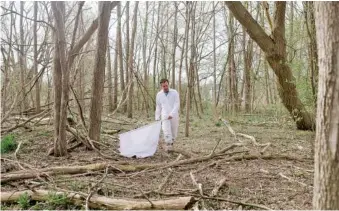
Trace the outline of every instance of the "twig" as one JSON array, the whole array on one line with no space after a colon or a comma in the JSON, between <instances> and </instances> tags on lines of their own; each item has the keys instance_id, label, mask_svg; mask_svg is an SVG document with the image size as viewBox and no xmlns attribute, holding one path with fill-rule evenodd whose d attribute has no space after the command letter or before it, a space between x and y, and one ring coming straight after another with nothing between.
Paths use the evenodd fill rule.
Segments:
<instances>
[{"instance_id":1,"label":"twig","mask_svg":"<svg viewBox=\"0 0 339 211\"><path fill-rule=\"evenodd\" d=\"M193 185L195 185L198 190L199 190L199 194L202 196L204 195L203 192L202 188L202 184L201 183L197 183L197 182L191 170L190 174L190 178L191 177ZM205 203L203 199L201 202L201 204L203 209L205 209Z\"/></svg>"},{"instance_id":2,"label":"twig","mask_svg":"<svg viewBox=\"0 0 339 211\"><path fill-rule=\"evenodd\" d=\"M18 165L22 170L26 170L20 163L18 160L17 155L22 143L21 141L18 145L16 150L15 151L14 156L16 160L16 162Z\"/></svg>"},{"instance_id":3,"label":"twig","mask_svg":"<svg viewBox=\"0 0 339 211\"><path fill-rule=\"evenodd\" d=\"M235 204L246 206L255 207L266 210L273 210L263 205L254 204L250 203L247 203L239 201L217 197L202 196L194 194L189 194L192 196L200 197L206 199L221 201L223 201Z\"/></svg>"},{"instance_id":4,"label":"twig","mask_svg":"<svg viewBox=\"0 0 339 211\"><path fill-rule=\"evenodd\" d=\"M173 173L173 170L171 169L169 169L169 173L164 180L159 186L157 190L158 192L162 191L163 188L169 180L169 179Z\"/></svg>"},{"instance_id":5,"label":"twig","mask_svg":"<svg viewBox=\"0 0 339 211\"><path fill-rule=\"evenodd\" d=\"M289 182L294 182L299 184L305 187L313 188L311 187L313 186L310 186L302 182L300 182L291 178L287 177L287 176L280 172L279 175L280 176L283 178L287 179Z\"/></svg>"},{"instance_id":6,"label":"twig","mask_svg":"<svg viewBox=\"0 0 339 211\"><path fill-rule=\"evenodd\" d=\"M215 186L210 195L213 196L211 197L217 196L218 192L222 186L224 186L226 183L226 177L223 177L222 179L217 182Z\"/></svg>"},{"instance_id":7,"label":"twig","mask_svg":"<svg viewBox=\"0 0 339 211\"><path fill-rule=\"evenodd\" d=\"M3 133L7 133L12 131L20 127L24 127L27 123L36 118L48 112L49 111L51 110L47 109L45 110L44 111L40 113L35 115L32 117L28 119L24 122L16 125L11 128L4 130L0 131Z\"/></svg>"},{"instance_id":8,"label":"twig","mask_svg":"<svg viewBox=\"0 0 339 211\"><path fill-rule=\"evenodd\" d=\"M94 189L107 177L108 169L108 165L105 170L105 174L104 175L95 185L90 188L89 193L86 199L86 206L85 204L86 210L89 210L89 204L88 206L89 201L92 196L94 192Z\"/></svg>"},{"instance_id":9,"label":"twig","mask_svg":"<svg viewBox=\"0 0 339 211\"><path fill-rule=\"evenodd\" d=\"M270 147L271 143L267 143L267 144L260 152L260 154L264 154L265 151Z\"/></svg>"},{"instance_id":10,"label":"twig","mask_svg":"<svg viewBox=\"0 0 339 211\"><path fill-rule=\"evenodd\" d=\"M214 147L211 153L210 154L211 157L215 152L216 149L221 141L221 138L219 138L219 141L218 139L217 143Z\"/></svg>"}]
</instances>

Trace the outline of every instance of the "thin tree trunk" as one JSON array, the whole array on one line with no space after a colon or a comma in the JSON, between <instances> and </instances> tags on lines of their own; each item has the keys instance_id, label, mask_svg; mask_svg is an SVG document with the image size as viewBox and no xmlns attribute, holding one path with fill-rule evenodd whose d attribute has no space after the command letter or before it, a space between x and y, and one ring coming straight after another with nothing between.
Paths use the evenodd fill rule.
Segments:
<instances>
[{"instance_id":1,"label":"thin tree trunk","mask_svg":"<svg viewBox=\"0 0 339 211\"><path fill-rule=\"evenodd\" d=\"M234 18L232 14L230 14L229 21L229 32L230 30L229 36L231 40L230 39L229 48L229 59L228 63L229 67L228 66L229 74L229 80L228 84L229 98L230 105L229 106L232 112L238 111L238 105L239 99L238 101L237 81L236 77L235 56L235 39L234 22Z\"/></svg>"},{"instance_id":2,"label":"thin tree trunk","mask_svg":"<svg viewBox=\"0 0 339 211\"><path fill-rule=\"evenodd\" d=\"M110 50L109 39L107 41L107 72L108 90L108 110L109 112L113 112L114 108L113 107L113 88L112 77L111 60ZM114 62L116 62L115 60Z\"/></svg>"},{"instance_id":3,"label":"thin tree trunk","mask_svg":"<svg viewBox=\"0 0 339 211\"><path fill-rule=\"evenodd\" d=\"M119 62L120 82L120 90L122 93L122 99L126 99L126 92L124 92L125 88L124 66L123 59L123 51L122 44L121 25L121 16L122 18L121 9L121 2L119 2L117 6L117 17L118 21L117 26L117 44L118 50L117 48ZM123 111L125 111L125 106L123 106ZM127 69L127 66L126 67Z\"/></svg>"},{"instance_id":4,"label":"thin tree trunk","mask_svg":"<svg viewBox=\"0 0 339 211\"><path fill-rule=\"evenodd\" d=\"M129 72L129 64L128 66L129 58L129 53L130 43L129 26L130 28L129 21L129 11L130 3L128 0L126 3L126 9L125 13L126 21L126 38L125 46L126 58L125 62L126 74L126 83L129 84L130 82L131 76ZM128 105L130 101L128 99L127 104L126 103L123 107L124 113L127 113L128 111ZM131 93L129 92L126 94L128 95L127 98L130 98L129 94ZM131 90L130 88L129 90Z\"/></svg>"},{"instance_id":5,"label":"thin tree trunk","mask_svg":"<svg viewBox=\"0 0 339 211\"><path fill-rule=\"evenodd\" d=\"M304 13L306 26L309 42L308 46L309 52L309 64L311 73L310 76L310 80L312 91L313 96L315 104L317 103L317 96L318 76L319 69L318 66L318 56L317 52L316 31L315 27L314 8L314 3L310 1L308 1L303 3L304 5Z\"/></svg>"},{"instance_id":6,"label":"thin tree trunk","mask_svg":"<svg viewBox=\"0 0 339 211\"><path fill-rule=\"evenodd\" d=\"M134 58L134 51L135 41L137 26L137 18L138 6L139 2L137 1L136 0L135 4L133 20L132 36L131 41L131 45L129 50L130 50L128 54L129 56L128 66L129 80L131 84L131 87L129 91L128 104L128 118L132 118L133 114L133 96L132 98L133 92L133 88L134 72L134 68L133 64Z\"/></svg>"},{"instance_id":7,"label":"thin tree trunk","mask_svg":"<svg viewBox=\"0 0 339 211\"><path fill-rule=\"evenodd\" d=\"M65 7L64 2L51 2L55 23L56 29L55 34L55 44L54 67L53 81L54 87L54 121L55 129L54 152L54 156L63 156L67 155L66 127L67 104L68 100L68 83L69 73L67 69L66 58L66 45L64 23L65 11Z\"/></svg>"},{"instance_id":8,"label":"thin tree trunk","mask_svg":"<svg viewBox=\"0 0 339 211\"><path fill-rule=\"evenodd\" d=\"M143 47L142 51L143 55L143 62L144 80L144 86L147 91L148 91L149 84L148 79L148 75L147 54L146 56L147 52L147 34L148 20L149 2L146 1L145 24L144 23L143 36ZM147 119L149 116L149 106L148 99L145 99L145 111L146 109Z\"/></svg>"},{"instance_id":9,"label":"thin tree trunk","mask_svg":"<svg viewBox=\"0 0 339 211\"><path fill-rule=\"evenodd\" d=\"M298 129L305 130L314 130L314 118L309 114L299 98L295 83L295 79L292 74L290 67L287 63L285 35L285 20L286 2L275 2L274 27L271 36L268 36L262 28L258 24L240 2L224 2L232 12L236 18L246 29L252 39L256 41L260 48L265 52L267 60L278 78L279 86L278 91L284 105L290 113L296 124Z\"/></svg>"},{"instance_id":10,"label":"thin tree trunk","mask_svg":"<svg viewBox=\"0 0 339 211\"><path fill-rule=\"evenodd\" d=\"M318 45L319 65L319 82L316 132L315 147L315 170L314 179L313 202L313 209L320 210L339 210L339 140L339 55L339 3L337 2L315 2L315 12L316 36Z\"/></svg>"},{"instance_id":11,"label":"thin tree trunk","mask_svg":"<svg viewBox=\"0 0 339 211\"><path fill-rule=\"evenodd\" d=\"M25 48L24 33L23 18L25 15L23 14L24 10L24 6L25 2L21 0L20 5L20 45L20 54L19 58L20 66L20 82L21 84L22 96L21 111L27 110L28 108L28 101L27 101L25 85L26 84L25 80L26 72L26 63Z\"/></svg>"},{"instance_id":12,"label":"thin tree trunk","mask_svg":"<svg viewBox=\"0 0 339 211\"><path fill-rule=\"evenodd\" d=\"M160 15L161 3L159 0L158 4L157 19L156 29L155 42L155 46L153 68L153 91L155 95L156 93L157 84L156 81L156 77L157 61L157 57L158 43L159 31ZM155 110L155 106L154 104L154 108Z\"/></svg>"},{"instance_id":13,"label":"thin tree trunk","mask_svg":"<svg viewBox=\"0 0 339 211\"><path fill-rule=\"evenodd\" d=\"M34 2L34 31L33 29L34 37L34 73L36 77L38 74L38 63L37 58L38 60L37 43L37 22L38 6L38 2ZM35 93L36 113L40 113L40 80L38 79L35 85Z\"/></svg>"},{"instance_id":14,"label":"thin tree trunk","mask_svg":"<svg viewBox=\"0 0 339 211\"><path fill-rule=\"evenodd\" d=\"M6 113L7 109L6 104L8 93L7 87L8 87L9 82L9 78L10 62L12 59L11 55L12 51L12 41L13 29L13 25L14 21L13 14L11 14L10 20L9 39L9 44L7 58L5 62L3 85L1 92L1 101L2 111L1 116L3 117ZM11 4L11 9L13 8L13 4ZM5 56L2 57L5 58Z\"/></svg>"},{"instance_id":15,"label":"thin tree trunk","mask_svg":"<svg viewBox=\"0 0 339 211\"><path fill-rule=\"evenodd\" d=\"M177 2L174 2L175 9L174 24L174 30L173 45L172 62L172 83L171 81L172 86L175 90L176 87L175 78L175 71L176 63L175 58L176 54L177 40L178 32L177 21L178 7Z\"/></svg>"},{"instance_id":16,"label":"thin tree trunk","mask_svg":"<svg viewBox=\"0 0 339 211\"><path fill-rule=\"evenodd\" d=\"M185 30L183 43L182 47L179 71L179 72L178 91L181 97L182 93L182 71L183 61L187 56L187 52L189 28L189 24L190 20L189 15L189 9L187 5L186 6L186 10L185 14L186 20ZM181 100L180 103L180 107L181 113L183 113L184 107L184 100ZM185 99L187 98L183 98L181 99ZM185 61L187 61L186 58ZM187 63L186 64L187 66ZM185 67L186 69L186 66Z\"/></svg>"},{"instance_id":17,"label":"thin tree trunk","mask_svg":"<svg viewBox=\"0 0 339 211\"><path fill-rule=\"evenodd\" d=\"M269 105L270 103L270 82L268 69L268 65L266 61L264 62L265 78L265 94L266 104Z\"/></svg>"},{"instance_id":18,"label":"thin tree trunk","mask_svg":"<svg viewBox=\"0 0 339 211\"><path fill-rule=\"evenodd\" d=\"M92 97L90 111L90 121L88 135L91 140L100 141L101 117L103 106L103 98L104 84L105 68L107 47L108 35L108 30L110 18L111 11L110 6L110 2L103 1L98 3L99 18L99 22L97 38L97 47L96 51L95 64L93 74L94 79L92 85Z\"/></svg>"},{"instance_id":19,"label":"thin tree trunk","mask_svg":"<svg viewBox=\"0 0 339 211\"><path fill-rule=\"evenodd\" d=\"M195 26L195 10L194 6L195 2L187 2L186 4L191 7L191 9L189 13L191 17L191 30L192 28L191 37L191 51L190 66L188 72L188 83L186 101L186 116L185 133L185 137L188 137L189 135L189 125L191 101L191 94L193 86L194 74L195 48L196 50L195 43L195 30L194 32Z\"/></svg>"},{"instance_id":20,"label":"thin tree trunk","mask_svg":"<svg viewBox=\"0 0 339 211\"><path fill-rule=\"evenodd\" d=\"M217 85L216 66L216 28L215 9L216 5L213 1L213 88L212 92L213 100L212 99L213 106L212 104L214 118L217 118L218 114L217 113L217 106L216 108L217 102L217 98L216 93Z\"/></svg>"},{"instance_id":21,"label":"thin tree trunk","mask_svg":"<svg viewBox=\"0 0 339 211\"><path fill-rule=\"evenodd\" d=\"M115 110L117 108L118 104L118 42L116 41L115 45L114 56L113 79L113 110ZM119 32L115 33L118 34L118 33Z\"/></svg>"}]
</instances>

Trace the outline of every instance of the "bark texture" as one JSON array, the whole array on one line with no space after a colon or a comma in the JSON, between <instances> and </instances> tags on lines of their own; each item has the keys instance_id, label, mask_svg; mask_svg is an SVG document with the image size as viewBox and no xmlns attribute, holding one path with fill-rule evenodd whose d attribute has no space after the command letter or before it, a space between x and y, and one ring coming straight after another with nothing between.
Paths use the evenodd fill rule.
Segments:
<instances>
[{"instance_id":1,"label":"bark texture","mask_svg":"<svg viewBox=\"0 0 339 211\"><path fill-rule=\"evenodd\" d=\"M97 141L99 141L100 137L101 119L101 115L103 107L102 105L103 99L104 83L105 69L106 57L108 34L108 30L111 10L110 7L110 2L99 2L99 22L97 40L97 46L95 62L93 79L92 88L92 96L90 112L90 119L89 130L88 134L90 139Z\"/></svg>"},{"instance_id":2,"label":"bark texture","mask_svg":"<svg viewBox=\"0 0 339 211\"><path fill-rule=\"evenodd\" d=\"M339 2L315 2L316 14L316 21L319 64L319 80L317 108L317 125L315 145L315 168L314 183L313 208L319 210L339 210L339 120L339 35Z\"/></svg>"}]
</instances>

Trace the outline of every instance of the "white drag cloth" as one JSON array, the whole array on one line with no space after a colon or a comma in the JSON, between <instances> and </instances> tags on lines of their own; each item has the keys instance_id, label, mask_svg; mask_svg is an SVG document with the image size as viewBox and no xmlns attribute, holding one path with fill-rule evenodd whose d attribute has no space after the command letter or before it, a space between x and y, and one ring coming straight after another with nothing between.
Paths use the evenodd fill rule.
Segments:
<instances>
[{"instance_id":1,"label":"white drag cloth","mask_svg":"<svg viewBox=\"0 0 339 211\"><path fill-rule=\"evenodd\" d=\"M160 134L161 126L161 121L155 122L128 132L119 135L120 143L120 155L127 157L131 157L135 156L139 158L149 157L154 155L157 149Z\"/></svg>"}]
</instances>

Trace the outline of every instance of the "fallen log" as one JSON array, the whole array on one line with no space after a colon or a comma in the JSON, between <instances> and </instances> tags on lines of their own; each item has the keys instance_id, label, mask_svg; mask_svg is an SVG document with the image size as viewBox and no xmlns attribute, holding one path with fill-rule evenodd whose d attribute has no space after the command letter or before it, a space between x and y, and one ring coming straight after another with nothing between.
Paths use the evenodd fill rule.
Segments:
<instances>
[{"instance_id":1,"label":"fallen log","mask_svg":"<svg viewBox=\"0 0 339 211\"><path fill-rule=\"evenodd\" d=\"M215 158L228 155L233 155L240 152L231 152L229 153L217 154L206 156L193 158L165 163L136 164L134 165L129 163L116 161L114 162L108 162L92 164L81 166L65 166L53 167L41 169L36 170L36 172L28 171L20 171L9 173L1 174L1 178L0 183L25 179L31 179L37 177L37 175L41 177L45 177L54 175L73 174L77 174L86 173L90 172L103 170L107 167L111 167L109 168L120 172L132 172L141 171L147 169L152 170L156 170L190 164L209 160ZM263 156L259 155L242 155L238 156L234 156L225 158L220 161L231 161L248 160L261 159L270 160L279 159L286 160L305 161L302 159L297 157L293 157L285 155L267 155Z\"/></svg>"},{"instance_id":2,"label":"fallen log","mask_svg":"<svg viewBox=\"0 0 339 211\"><path fill-rule=\"evenodd\" d=\"M121 199L115 199L102 196L98 195L93 195L88 202L88 207L93 208L103 209L104 208L114 210L135 210L152 209L177 210L181 210L189 208L196 200L192 197L181 197L170 199L158 200L152 201L152 205L150 202L143 200ZM1 203L8 202L16 202L20 196L26 193L32 200L39 201L46 201L51 191L45 190L35 190L33 191L29 190L21 191L1 192ZM55 192L56 195L61 195L65 196L73 203L79 205L83 205L86 199L86 196L78 193L72 193L62 192L58 191L60 192Z\"/></svg>"}]
</instances>

